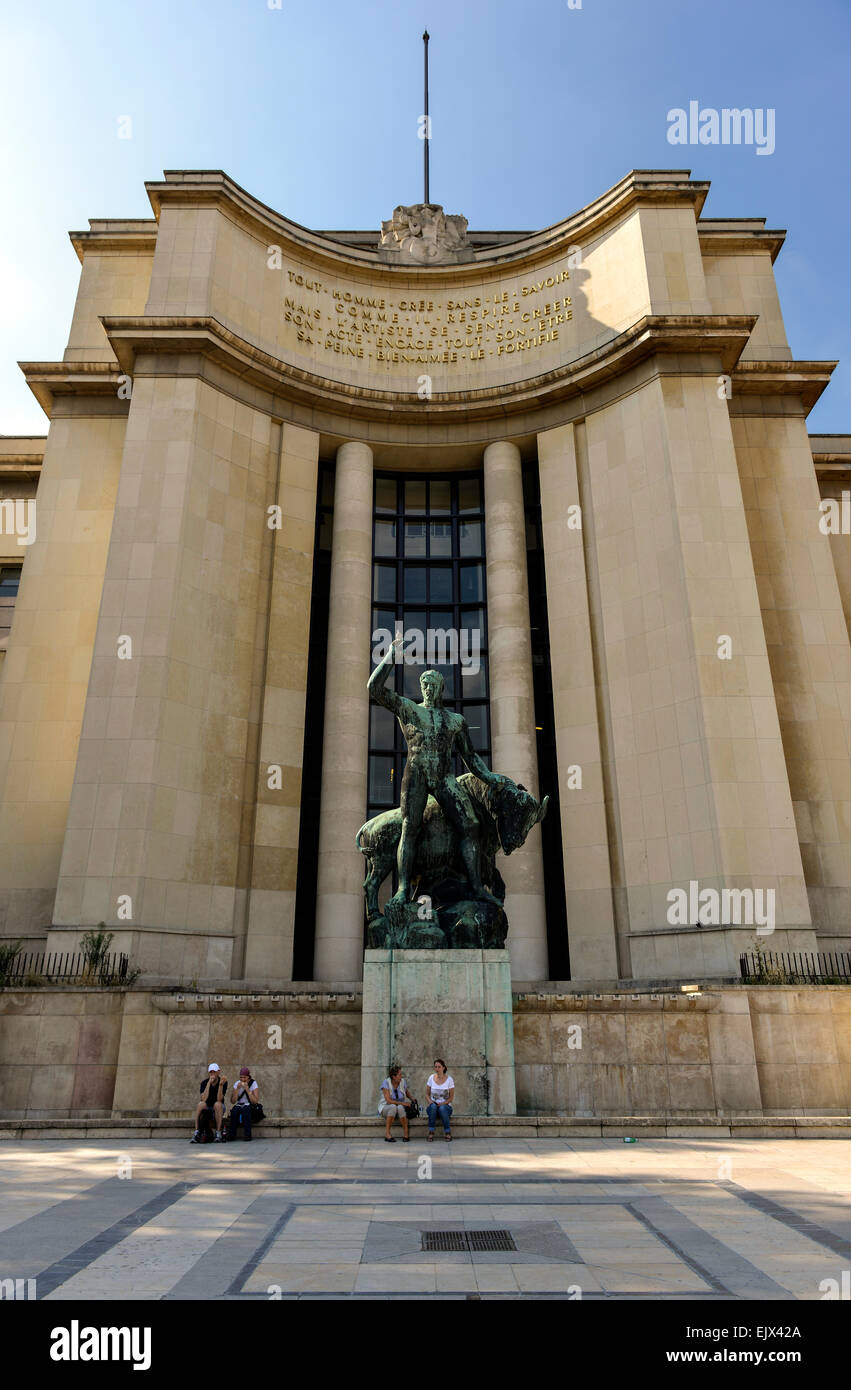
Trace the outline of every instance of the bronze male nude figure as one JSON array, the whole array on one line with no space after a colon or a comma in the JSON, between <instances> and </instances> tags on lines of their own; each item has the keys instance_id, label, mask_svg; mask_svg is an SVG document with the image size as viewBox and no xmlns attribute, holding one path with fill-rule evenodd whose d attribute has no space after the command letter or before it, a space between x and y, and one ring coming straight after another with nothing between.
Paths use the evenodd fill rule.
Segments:
<instances>
[{"instance_id":1,"label":"bronze male nude figure","mask_svg":"<svg viewBox=\"0 0 851 1390\"><path fill-rule=\"evenodd\" d=\"M493 788L503 785L506 779L490 770L473 748L466 720L460 715L443 708L444 679L436 670L426 670L419 680L424 700L419 704L386 688L385 683L395 660L395 651L403 639L398 636L368 681L370 697L396 715L406 740L408 752L401 790L402 831L397 854L399 887L392 901L401 903L411 898L411 875L417 842L429 793L433 796L460 837L460 851L472 891L477 898L499 904L494 895L480 882L478 842L479 825L470 796L453 774L453 762L456 752L471 773Z\"/></svg>"}]
</instances>

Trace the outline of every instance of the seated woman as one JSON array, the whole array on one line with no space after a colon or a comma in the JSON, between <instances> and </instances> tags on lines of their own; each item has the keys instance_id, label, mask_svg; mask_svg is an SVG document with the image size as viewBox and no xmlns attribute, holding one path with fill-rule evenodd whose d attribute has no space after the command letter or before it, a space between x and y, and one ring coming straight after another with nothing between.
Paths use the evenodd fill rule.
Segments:
<instances>
[{"instance_id":1,"label":"seated woman","mask_svg":"<svg viewBox=\"0 0 851 1390\"><path fill-rule=\"evenodd\" d=\"M455 1090L454 1079L448 1074L446 1066L442 1059L437 1059L434 1063L434 1071L427 1080L427 1092L429 1103L427 1107L428 1123L427 1140L433 1141L437 1116L439 1115L444 1129L444 1139L451 1142L450 1122L452 1113Z\"/></svg>"},{"instance_id":2,"label":"seated woman","mask_svg":"<svg viewBox=\"0 0 851 1390\"><path fill-rule=\"evenodd\" d=\"M229 1139L234 1141L238 1126L242 1123L245 1141L252 1140L251 1105L259 1103L259 1087L247 1067L241 1067L238 1081L232 1088L232 1106L230 1114Z\"/></svg>"},{"instance_id":3,"label":"seated woman","mask_svg":"<svg viewBox=\"0 0 851 1390\"><path fill-rule=\"evenodd\" d=\"M412 1101L407 1089L407 1084L402 1075L402 1068L392 1063L389 1072L382 1084L382 1097L379 1103L379 1114L385 1118L385 1142L397 1142L390 1133L394 1118L398 1118L402 1123L403 1133L403 1142L409 1142L408 1119L408 1108Z\"/></svg>"}]
</instances>

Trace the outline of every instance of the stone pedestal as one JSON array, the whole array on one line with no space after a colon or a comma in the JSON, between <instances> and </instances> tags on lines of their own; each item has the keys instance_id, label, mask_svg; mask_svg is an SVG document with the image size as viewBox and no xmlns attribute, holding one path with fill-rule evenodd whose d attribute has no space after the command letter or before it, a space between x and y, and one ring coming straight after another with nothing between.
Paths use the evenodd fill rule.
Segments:
<instances>
[{"instance_id":1,"label":"stone pedestal","mask_svg":"<svg viewBox=\"0 0 851 1390\"><path fill-rule=\"evenodd\" d=\"M361 1084L361 1113L377 1114L380 1086L393 1060L402 1066L410 1091L425 1109L427 1080L436 1057L443 1058L456 1083L455 1115L512 1115L516 1113L511 975L508 950L409 950L367 949L364 960Z\"/></svg>"}]
</instances>

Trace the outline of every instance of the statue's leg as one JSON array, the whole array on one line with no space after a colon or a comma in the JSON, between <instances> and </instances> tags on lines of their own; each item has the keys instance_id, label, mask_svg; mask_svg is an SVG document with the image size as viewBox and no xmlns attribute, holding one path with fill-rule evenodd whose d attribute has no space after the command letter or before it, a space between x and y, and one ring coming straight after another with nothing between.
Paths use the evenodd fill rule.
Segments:
<instances>
[{"instance_id":1,"label":"statue's leg","mask_svg":"<svg viewBox=\"0 0 851 1390\"><path fill-rule=\"evenodd\" d=\"M460 851L474 895L478 899L491 902L499 906L503 906L492 892L482 884L479 872L479 861L478 844L470 835L462 837L460 844Z\"/></svg>"},{"instance_id":2,"label":"statue's leg","mask_svg":"<svg viewBox=\"0 0 851 1390\"><path fill-rule=\"evenodd\" d=\"M498 901L504 904L506 893L506 886L498 868L494 866L492 882L492 887Z\"/></svg>"},{"instance_id":3,"label":"statue's leg","mask_svg":"<svg viewBox=\"0 0 851 1390\"><path fill-rule=\"evenodd\" d=\"M447 778L434 794L446 817L451 822L459 837L459 849L473 894L477 898L499 904L498 900L481 882L479 863L479 841L481 830L471 799L465 788L454 778Z\"/></svg>"},{"instance_id":4,"label":"statue's leg","mask_svg":"<svg viewBox=\"0 0 851 1390\"><path fill-rule=\"evenodd\" d=\"M381 880L379 876L376 858L368 860L368 872L363 885L367 907L368 918L379 916L378 899L378 892Z\"/></svg>"},{"instance_id":5,"label":"statue's leg","mask_svg":"<svg viewBox=\"0 0 851 1390\"><path fill-rule=\"evenodd\" d=\"M412 873L417 841L422 824L423 815L428 796L428 786L424 777L408 759L402 783L401 796L402 829L397 853L398 887L393 902L404 902L410 899Z\"/></svg>"}]
</instances>

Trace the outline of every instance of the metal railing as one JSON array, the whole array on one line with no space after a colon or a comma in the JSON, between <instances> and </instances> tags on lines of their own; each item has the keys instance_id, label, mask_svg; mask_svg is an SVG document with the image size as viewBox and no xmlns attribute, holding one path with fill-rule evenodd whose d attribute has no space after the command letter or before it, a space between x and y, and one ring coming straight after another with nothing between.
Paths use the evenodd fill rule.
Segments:
<instances>
[{"instance_id":1,"label":"metal railing","mask_svg":"<svg viewBox=\"0 0 851 1390\"><path fill-rule=\"evenodd\" d=\"M740 975L744 983L773 983L784 984L807 983L851 983L851 954L844 952L814 953L809 952L761 952L741 954L740 959Z\"/></svg>"},{"instance_id":2,"label":"metal railing","mask_svg":"<svg viewBox=\"0 0 851 1390\"><path fill-rule=\"evenodd\" d=\"M17 954L7 965L0 967L0 986L20 986L30 979L45 983L62 982L74 982L96 985L117 985L126 981L130 973L129 956L125 953L106 955L94 961L83 953L41 953L29 952Z\"/></svg>"}]
</instances>

